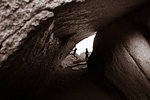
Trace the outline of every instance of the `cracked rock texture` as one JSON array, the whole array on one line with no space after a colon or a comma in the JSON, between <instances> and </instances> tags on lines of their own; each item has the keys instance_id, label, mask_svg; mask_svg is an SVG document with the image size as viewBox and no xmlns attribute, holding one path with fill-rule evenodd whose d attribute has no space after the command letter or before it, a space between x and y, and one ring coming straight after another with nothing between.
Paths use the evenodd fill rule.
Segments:
<instances>
[{"instance_id":1,"label":"cracked rock texture","mask_svg":"<svg viewBox=\"0 0 150 100\"><path fill-rule=\"evenodd\" d=\"M109 81L122 91L125 96L129 98L135 92L135 94L141 93L138 98L143 97L147 99L149 95L147 91L148 91L149 87L148 80L150 76L149 73L149 68L146 66L149 66L149 45L148 40L144 37L149 37L144 35L142 30L147 30L150 28L150 24L147 16L148 10L146 8L147 13L140 11L136 12L140 12L132 15L133 11L144 5L148 0L80 0L1 0L0 3L0 94L5 97L5 99L15 98L15 100L22 100L22 98L27 98L24 100L28 100L34 98L43 97L41 96L47 92L44 91L52 89L52 83L53 85L56 73L59 73L59 67L60 63L78 42L87 37L93 34L98 31L97 35L98 40L95 40L96 46L101 48L101 41L99 44L99 38L101 34L98 30L103 30L102 35L106 33L106 36L104 36L104 40L109 41L113 43L114 39L112 33L116 37L118 34L118 38L114 37L117 41L122 39L119 33L130 30L126 36L124 44L119 44L118 42L114 45L111 46L110 50L118 45L119 45L119 48L115 49L114 54L117 52L121 53L117 55L115 59L111 53L108 57L112 56L112 64L107 62L108 66L108 71L107 69L105 75L102 71L103 75L101 76L106 76ZM144 81L138 80L137 76L133 77L132 80L137 79L137 88L140 84L143 86L142 91L140 87L137 91L131 91L132 87L124 89L123 86L129 85L118 75L130 74L129 70L125 71L125 73L117 70L116 72L110 68L115 68L120 64L125 67L126 62L129 62L129 60L133 60L134 64L131 65L129 69L134 66L135 70L139 71L139 74ZM132 21L134 19L138 24L143 23L147 29L136 30L139 28L135 28L136 32L133 32L134 34L130 36L129 33L132 33L132 29L133 25L129 29L130 23L126 25L126 22ZM96 69L94 64L98 61L93 59L102 59L97 56L100 54L96 51L92 54L96 56L91 56L93 62L93 66L90 70ZM119 25L116 25L116 19L124 18L125 15L132 16L129 18L127 17L125 22L118 21ZM119 55L123 55L124 53L126 61L122 62ZM121 26L122 31L117 30L117 26ZM110 23L114 24L115 27L111 29ZM139 41L135 41L132 37L136 37ZM138 96L136 95L130 98L136 99ZM107 51L106 55L114 51ZM107 59L107 56L103 56L102 60L103 59ZM115 63L116 59L120 59L116 61L121 63ZM106 32L110 29L113 32ZM100 50L97 47L93 50ZM107 42L103 44L106 44L103 46L107 46ZM131 17L136 15L139 17ZM4 95L9 94L9 97ZM141 45L137 45L139 42ZM147 90L143 90L146 88L147 86ZM124 29L122 27L126 26ZM120 85L118 81L120 81Z\"/></svg>"}]
</instances>

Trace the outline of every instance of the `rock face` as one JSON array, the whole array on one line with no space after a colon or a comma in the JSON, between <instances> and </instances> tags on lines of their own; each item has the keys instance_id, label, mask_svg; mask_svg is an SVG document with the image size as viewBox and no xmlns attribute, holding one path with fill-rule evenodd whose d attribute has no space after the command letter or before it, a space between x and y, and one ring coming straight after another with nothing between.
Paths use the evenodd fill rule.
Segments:
<instances>
[{"instance_id":1,"label":"rock face","mask_svg":"<svg viewBox=\"0 0 150 100\"><path fill-rule=\"evenodd\" d=\"M47 89L52 89L48 87L53 83L52 81L55 77L55 73L56 73L61 60L65 58L66 56L78 42L87 37L93 34L97 31L105 26L104 31L111 28L108 24L114 20L132 11L138 7L144 4L147 0L114 0L88 0L83 2L83 0L4 0L0 2L0 66L0 94L5 97L5 99L15 98L15 100L21 100L25 97L29 97L27 100L38 97L42 97L42 93ZM141 84L144 89L139 88L136 92L141 91L141 97L146 97L150 95L148 93L149 85L146 85L148 81L144 78L145 74L149 79L149 72L144 68L150 64L148 63L143 63L143 61L148 62L148 56L145 58L139 59L139 57L143 56L143 51L139 52L138 50L129 48L133 46L137 47L136 43L141 43L142 47L146 46L145 50L146 54L149 54L147 48L149 48L146 40L142 34L142 31L135 32L137 38L141 39L141 42L137 41L132 43L132 38L130 38L135 36L134 33L131 37L128 35L124 35L130 37L129 40L126 44L119 46L118 51L123 49L127 62L130 58L135 61L134 68L137 67L137 61L139 63L138 66L144 74L139 71L139 75L144 79L144 82L138 82L137 85ZM125 90L121 87L126 83L118 76L116 81L113 76L111 78L108 71L106 74L107 78L113 82L127 97L129 95L125 93L128 92L130 96L134 91L129 92L130 88L128 88ZM111 68L115 67L115 63L108 63L108 70L114 74ZM128 58L127 54L129 54L128 49L124 49L124 47L129 49L130 52L134 54L135 58L130 57ZM99 59L95 57L97 57L100 53L94 51L94 55L93 59ZM145 17L144 18L147 23L145 12L141 18ZM98 47L101 47L101 43L97 42ZM102 34L98 32L97 38ZM119 59L119 53L117 57L112 59ZM119 79L123 83L121 84L118 83ZM119 62L124 66L124 62ZM131 73L127 69L126 73ZM9 97L4 95L9 93ZM144 84L148 89L145 90ZM118 30L115 35L119 34ZM133 79L137 78L136 74ZM116 28L115 26L114 33L115 33ZM93 61L97 64L99 62ZM130 30L129 33L133 33ZM133 99L137 97L132 97ZM133 51L136 50L137 52Z\"/></svg>"},{"instance_id":2,"label":"rock face","mask_svg":"<svg viewBox=\"0 0 150 100\"><path fill-rule=\"evenodd\" d=\"M94 48L91 58L90 56L89 66L89 70L98 73L95 75L100 76L99 79L101 78L101 81L110 82L114 84L127 98L127 100L149 100L150 96L150 92L149 94L150 88L149 80L150 78L149 74L150 68L150 39L150 35L149 24L150 16L147 11L150 10L150 7L144 7L139 10L138 10L134 13L117 20L110 24L102 30L98 32L94 43Z\"/></svg>"},{"instance_id":3,"label":"rock face","mask_svg":"<svg viewBox=\"0 0 150 100\"><path fill-rule=\"evenodd\" d=\"M76 66L80 63L83 62L86 64L85 61L85 56L82 60L82 57L79 55L77 53L75 58L73 55L67 55L67 57L63 60L61 62L61 67L64 68Z\"/></svg>"},{"instance_id":4,"label":"rock face","mask_svg":"<svg viewBox=\"0 0 150 100\"><path fill-rule=\"evenodd\" d=\"M76 52L76 56L74 57L70 52L70 54L66 56L66 58L61 61L61 67L64 68L71 67L79 65L83 65L81 64L86 65L86 60L85 56L86 58L85 52L82 52L79 56ZM89 57L91 53L92 52L89 52Z\"/></svg>"}]
</instances>

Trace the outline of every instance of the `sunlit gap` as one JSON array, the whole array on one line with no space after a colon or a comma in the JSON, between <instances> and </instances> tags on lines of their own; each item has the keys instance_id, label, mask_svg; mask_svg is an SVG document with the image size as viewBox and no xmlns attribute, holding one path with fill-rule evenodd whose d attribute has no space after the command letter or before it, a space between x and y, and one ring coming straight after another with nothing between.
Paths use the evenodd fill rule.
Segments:
<instances>
[{"instance_id":1,"label":"sunlit gap","mask_svg":"<svg viewBox=\"0 0 150 100\"><path fill-rule=\"evenodd\" d=\"M95 36L95 34L91 36L90 36L87 38L81 41L77 44L76 45L66 58L61 62L61 67L64 68L71 68L73 70L83 70L87 69L87 64L86 66L88 59L88 58L90 55L93 49L93 44Z\"/></svg>"},{"instance_id":2,"label":"sunlit gap","mask_svg":"<svg viewBox=\"0 0 150 100\"><path fill-rule=\"evenodd\" d=\"M77 44L76 45L75 49L76 48L77 48L76 53L80 55L81 53L85 52L86 48L87 48L89 52L92 52L93 48L93 43L95 36L95 34L83 40Z\"/></svg>"}]
</instances>

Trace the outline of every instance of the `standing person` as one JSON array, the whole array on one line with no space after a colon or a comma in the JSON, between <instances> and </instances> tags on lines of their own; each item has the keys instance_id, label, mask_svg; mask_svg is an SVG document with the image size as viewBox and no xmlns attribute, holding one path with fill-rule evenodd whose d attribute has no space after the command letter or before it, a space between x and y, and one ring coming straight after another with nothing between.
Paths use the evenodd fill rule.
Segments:
<instances>
[{"instance_id":1,"label":"standing person","mask_svg":"<svg viewBox=\"0 0 150 100\"><path fill-rule=\"evenodd\" d=\"M76 52L77 48L76 47L73 51L73 56L76 57Z\"/></svg>"},{"instance_id":2,"label":"standing person","mask_svg":"<svg viewBox=\"0 0 150 100\"><path fill-rule=\"evenodd\" d=\"M89 53L87 47L86 50L85 54L86 56L85 57L87 63L88 59Z\"/></svg>"}]
</instances>

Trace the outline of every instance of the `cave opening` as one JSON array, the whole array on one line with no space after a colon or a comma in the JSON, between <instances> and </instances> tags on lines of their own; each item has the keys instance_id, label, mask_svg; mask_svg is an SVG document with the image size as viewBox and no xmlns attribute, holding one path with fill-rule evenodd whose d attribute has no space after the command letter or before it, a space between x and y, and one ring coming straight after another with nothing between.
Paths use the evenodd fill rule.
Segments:
<instances>
[{"instance_id":1,"label":"cave opening","mask_svg":"<svg viewBox=\"0 0 150 100\"><path fill-rule=\"evenodd\" d=\"M53 87L56 92L52 93L55 95L53 95L55 99L53 100L57 100L61 98L61 100L99 100L100 98L104 100L111 100L110 96L107 93L103 88L98 86L93 80L89 72L88 73L86 58L86 48L88 49L89 57L92 52L93 48L94 39L96 35L96 32L95 34L88 37L84 39L77 43L70 53L67 56L61 63L59 71L55 74L56 76L54 81L55 85L53 85ZM73 54L75 49L76 49L75 55ZM58 93L59 97L56 97Z\"/></svg>"},{"instance_id":2,"label":"cave opening","mask_svg":"<svg viewBox=\"0 0 150 100\"><path fill-rule=\"evenodd\" d=\"M149 72L150 60L150 49L149 34L150 24L149 3L145 2L148 0L125 0L121 2L121 0L77 0L48 0L44 1L37 0L15 1L5 0L4 4L0 4L1 20L0 39L1 43L0 48L0 98L3 100L77 100L111 100L111 95L114 100L125 100L129 99L136 100L148 100L150 97L150 87L149 82L150 76ZM60 63L73 48L73 56L75 59L75 64L83 65L84 67L79 68L75 65L64 68L59 67ZM81 45L81 49L75 44L93 34L93 32L98 31L94 40L94 44L93 51L86 46ZM81 55L83 51L83 63L79 63L76 59L77 55ZM86 47L89 53L92 52L91 56L88 58L88 62L87 64L85 51ZM87 42L88 45L93 44L93 42ZM118 99L123 97L128 99ZM101 87L105 85L105 89ZM80 3L79 1L86 1ZM88 63L88 71L87 69L87 65ZM69 58L70 61L72 58Z\"/></svg>"},{"instance_id":3,"label":"cave opening","mask_svg":"<svg viewBox=\"0 0 150 100\"><path fill-rule=\"evenodd\" d=\"M64 60L62 60L60 67L65 69L67 68L71 68L73 70L78 70L82 69L87 68L87 63L86 65L89 56L91 55L93 48L93 44L96 33L95 34L88 37L82 40L75 45L75 46L66 57Z\"/></svg>"}]
</instances>

